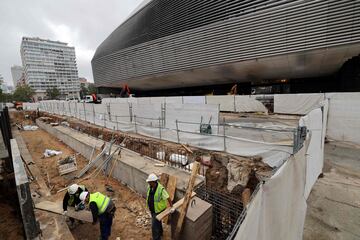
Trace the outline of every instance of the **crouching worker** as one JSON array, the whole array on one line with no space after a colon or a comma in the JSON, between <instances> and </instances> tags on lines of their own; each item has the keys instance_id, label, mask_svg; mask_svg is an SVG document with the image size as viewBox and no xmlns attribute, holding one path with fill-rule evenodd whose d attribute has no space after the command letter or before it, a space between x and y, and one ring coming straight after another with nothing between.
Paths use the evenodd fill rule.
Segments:
<instances>
[{"instance_id":1,"label":"crouching worker","mask_svg":"<svg viewBox=\"0 0 360 240\"><path fill-rule=\"evenodd\" d=\"M167 202L172 207L172 203L169 197L168 193L163 186L159 183L158 178L155 174L151 173L148 177L146 181L148 182L149 186L148 186L146 202L149 209L151 213L152 219L152 239L155 240L161 240L161 238L163 234L162 222L157 220L156 216L167 208ZM172 208L171 212L172 214L175 210Z\"/></svg>"},{"instance_id":2,"label":"crouching worker","mask_svg":"<svg viewBox=\"0 0 360 240\"><path fill-rule=\"evenodd\" d=\"M93 219L93 224L96 224L98 218L100 223L100 228L101 240L107 240L111 234L111 228L116 209L116 208L112 200L108 197L98 192L94 193L82 192L80 196L80 200L84 202L86 206L89 203L89 207L92 213Z\"/></svg>"},{"instance_id":3,"label":"crouching worker","mask_svg":"<svg viewBox=\"0 0 360 240\"><path fill-rule=\"evenodd\" d=\"M88 191L86 187L83 185L82 185L73 184L69 186L67 191L63 199L63 207L64 215L66 215L68 206L75 207L75 209L76 211L81 210L83 210L85 207L81 200L79 198L80 194L85 191ZM70 227L74 227L74 220L73 218L69 218L71 223Z\"/></svg>"}]
</instances>

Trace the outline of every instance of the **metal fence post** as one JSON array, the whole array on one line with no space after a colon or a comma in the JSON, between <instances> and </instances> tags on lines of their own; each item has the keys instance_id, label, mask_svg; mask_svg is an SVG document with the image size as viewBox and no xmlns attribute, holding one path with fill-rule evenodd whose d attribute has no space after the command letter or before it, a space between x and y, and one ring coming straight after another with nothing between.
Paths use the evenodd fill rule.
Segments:
<instances>
[{"instance_id":1,"label":"metal fence post","mask_svg":"<svg viewBox=\"0 0 360 240\"><path fill-rule=\"evenodd\" d=\"M137 128L136 119L136 115L134 115L134 119L135 127L135 133L137 133Z\"/></svg>"},{"instance_id":2,"label":"metal fence post","mask_svg":"<svg viewBox=\"0 0 360 240\"><path fill-rule=\"evenodd\" d=\"M96 117L94 104L92 105L93 107L93 123L96 124L95 119Z\"/></svg>"},{"instance_id":3,"label":"metal fence post","mask_svg":"<svg viewBox=\"0 0 360 240\"><path fill-rule=\"evenodd\" d=\"M119 130L118 121L118 116L117 115L115 116L116 118L117 132Z\"/></svg>"},{"instance_id":4,"label":"metal fence post","mask_svg":"<svg viewBox=\"0 0 360 240\"><path fill-rule=\"evenodd\" d=\"M106 129L106 114L107 116L106 112L105 110L104 114L103 118L104 116L104 126Z\"/></svg>"},{"instance_id":5,"label":"metal fence post","mask_svg":"<svg viewBox=\"0 0 360 240\"><path fill-rule=\"evenodd\" d=\"M218 104L218 126L217 133L219 136L219 132L220 130L219 129L220 125L219 127L220 115L220 104Z\"/></svg>"},{"instance_id":6,"label":"metal fence post","mask_svg":"<svg viewBox=\"0 0 360 240\"><path fill-rule=\"evenodd\" d=\"M225 118L223 118L223 134L224 148L225 153L226 151L226 135L225 128L226 130Z\"/></svg>"},{"instance_id":7,"label":"metal fence post","mask_svg":"<svg viewBox=\"0 0 360 240\"><path fill-rule=\"evenodd\" d=\"M159 133L160 141L162 139L161 132L161 119L159 116Z\"/></svg>"},{"instance_id":8,"label":"metal fence post","mask_svg":"<svg viewBox=\"0 0 360 240\"><path fill-rule=\"evenodd\" d=\"M85 103L83 103L84 117L85 123L86 121L86 116Z\"/></svg>"},{"instance_id":9,"label":"metal fence post","mask_svg":"<svg viewBox=\"0 0 360 240\"><path fill-rule=\"evenodd\" d=\"M179 132L178 124L178 120L176 118L176 125L177 137L178 143L180 143Z\"/></svg>"},{"instance_id":10,"label":"metal fence post","mask_svg":"<svg viewBox=\"0 0 360 240\"><path fill-rule=\"evenodd\" d=\"M233 99L234 107L234 112L236 112L236 101L235 96L236 96L235 94Z\"/></svg>"},{"instance_id":11,"label":"metal fence post","mask_svg":"<svg viewBox=\"0 0 360 240\"><path fill-rule=\"evenodd\" d=\"M129 103L129 108L130 122L134 121L133 120L133 116L132 107L132 103Z\"/></svg>"},{"instance_id":12,"label":"metal fence post","mask_svg":"<svg viewBox=\"0 0 360 240\"><path fill-rule=\"evenodd\" d=\"M69 116L71 116L71 112L70 101L68 103L69 112Z\"/></svg>"}]
</instances>

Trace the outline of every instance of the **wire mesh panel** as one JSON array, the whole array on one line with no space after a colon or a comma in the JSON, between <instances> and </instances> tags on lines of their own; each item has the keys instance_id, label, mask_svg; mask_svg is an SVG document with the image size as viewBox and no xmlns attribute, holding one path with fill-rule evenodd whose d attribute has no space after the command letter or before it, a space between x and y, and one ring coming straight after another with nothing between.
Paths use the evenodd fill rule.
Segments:
<instances>
[{"instance_id":1,"label":"wire mesh panel","mask_svg":"<svg viewBox=\"0 0 360 240\"><path fill-rule=\"evenodd\" d=\"M205 185L202 185L195 190L198 197L207 202L213 205L213 221L212 228L213 230L212 235L212 239L226 239L232 231L238 219L241 215L243 211L243 205L241 201L241 197L237 194L232 194L218 191L218 190L210 188Z\"/></svg>"}]
</instances>

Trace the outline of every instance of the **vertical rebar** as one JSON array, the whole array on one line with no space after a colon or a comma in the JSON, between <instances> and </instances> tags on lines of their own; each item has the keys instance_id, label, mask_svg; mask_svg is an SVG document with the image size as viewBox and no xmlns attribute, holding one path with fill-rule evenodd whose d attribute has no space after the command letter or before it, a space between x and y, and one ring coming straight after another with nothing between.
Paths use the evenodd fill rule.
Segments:
<instances>
[{"instance_id":1,"label":"vertical rebar","mask_svg":"<svg viewBox=\"0 0 360 240\"><path fill-rule=\"evenodd\" d=\"M176 125L177 137L178 143L180 143L179 132L178 124L178 120L176 118Z\"/></svg>"}]
</instances>

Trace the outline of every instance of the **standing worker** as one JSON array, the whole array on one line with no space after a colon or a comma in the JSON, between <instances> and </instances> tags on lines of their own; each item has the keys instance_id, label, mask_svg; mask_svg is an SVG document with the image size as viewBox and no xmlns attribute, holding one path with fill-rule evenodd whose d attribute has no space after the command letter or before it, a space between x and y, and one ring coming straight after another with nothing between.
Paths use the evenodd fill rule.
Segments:
<instances>
[{"instance_id":1,"label":"standing worker","mask_svg":"<svg viewBox=\"0 0 360 240\"><path fill-rule=\"evenodd\" d=\"M81 210L83 210L85 207L79 198L80 194L85 191L88 191L86 187L83 185L81 185L73 184L69 186L67 191L63 199L63 207L64 215L66 215L68 206L75 207L75 209L76 211ZM71 223L70 227L74 227L74 220L73 218L69 218Z\"/></svg>"},{"instance_id":2,"label":"standing worker","mask_svg":"<svg viewBox=\"0 0 360 240\"><path fill-rule=\"evenodd\" d=\"M92 213L93 219L93 224L96 224L98 218L99 219L100 225L100 235L101 233L100 240L107 240L111 234L111 228L114 216L116 209L115 205L112 200L108 197L98 192L95 193L83 192L80 195L80 200L84 202L84 204L89 204L89 207Z\"/></svg>"},{"instance_id":3,"label":"standing worker","mask_svg":"<svg viewBox=\"0 0 360 240\"><path fill-rule=\"evenodd\" d=\"M155 240L161 240L161 238L163 234L162 222L156 219L156 216L167 208L167 202L172 207L172 203L169 197L168 193L165 189L158 181L159 180L157 176L153 173L148 176L148 177L146 181L149 184L147 192L147 197L146 199L147 205L151 213L152 219L152 239ZM170 212L172 213L176 210L172 208L171 211Z\"/></svg>"}]
</instances>

